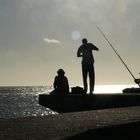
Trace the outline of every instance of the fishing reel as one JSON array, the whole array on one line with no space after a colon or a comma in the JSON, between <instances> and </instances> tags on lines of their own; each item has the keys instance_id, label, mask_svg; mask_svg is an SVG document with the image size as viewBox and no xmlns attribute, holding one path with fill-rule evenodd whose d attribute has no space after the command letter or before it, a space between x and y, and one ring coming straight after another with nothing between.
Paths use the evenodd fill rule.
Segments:
<instances>
[{"instance_id":1,"label":"fishing reel","mask_svg":"<svg viewBox=\"0 0 140 140\"><path fill-rule=\"evenodd\" d=\"M140 79L135 79L135 83L139 85L140 87ZM140 73L139 72L139 74L140 74Z\"/></svg>"}]
</instances>

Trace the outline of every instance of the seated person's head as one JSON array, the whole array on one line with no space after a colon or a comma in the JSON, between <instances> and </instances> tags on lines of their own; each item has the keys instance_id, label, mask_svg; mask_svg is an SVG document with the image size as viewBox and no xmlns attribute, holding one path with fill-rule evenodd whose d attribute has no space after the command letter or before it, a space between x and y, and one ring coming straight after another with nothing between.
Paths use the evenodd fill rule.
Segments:
<instances>
[{"instance_id":1,"label":"seated person's head","mask_svg":"<svg viewBox=\"0 0 140 140\"><path fill-rule=\"evenodd\" d=\"M57 72L59 76L64 76L65 74L65 73L63 69L59 69Z\"/></svg>"}]
</instances>

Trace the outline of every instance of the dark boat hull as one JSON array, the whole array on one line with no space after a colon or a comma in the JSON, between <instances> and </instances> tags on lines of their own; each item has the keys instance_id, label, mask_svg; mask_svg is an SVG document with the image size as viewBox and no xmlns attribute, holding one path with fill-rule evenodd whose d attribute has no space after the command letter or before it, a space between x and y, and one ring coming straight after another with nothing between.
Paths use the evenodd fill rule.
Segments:
<instances>
[{"instance_id":1,"label":"dark boat hull","mask_svg":"<svg viewBox=\"0 0 140 140\"><path fill-rule=\"evenodd\" d=\"M57 112L61 113L72 112L82 111L98 109L112 108L119 107L135 106L139 106L140 104L140 95L136 94L125 95L125 94L107 94L83 95L67 95L63 96L51 95L50 95L43 94L39 95L39 104Z\"/></svg>"}]
</instances>

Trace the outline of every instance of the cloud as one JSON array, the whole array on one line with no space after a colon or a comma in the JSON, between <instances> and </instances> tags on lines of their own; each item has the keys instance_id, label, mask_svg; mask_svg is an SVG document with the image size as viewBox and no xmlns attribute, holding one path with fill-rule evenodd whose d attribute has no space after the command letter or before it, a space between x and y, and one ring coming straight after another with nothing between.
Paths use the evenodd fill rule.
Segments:
<instances>
[{"instance_id":1,"label":"cloud","mask_svg":"<svg viewBox=\"0 0 140 140\"><path fill-rule=\"evenodd\" d=\"M43 40L48 43L51 44L61 44L61 42L59 40L47 38L44 38Z\"/></svg>"}]
</instances>

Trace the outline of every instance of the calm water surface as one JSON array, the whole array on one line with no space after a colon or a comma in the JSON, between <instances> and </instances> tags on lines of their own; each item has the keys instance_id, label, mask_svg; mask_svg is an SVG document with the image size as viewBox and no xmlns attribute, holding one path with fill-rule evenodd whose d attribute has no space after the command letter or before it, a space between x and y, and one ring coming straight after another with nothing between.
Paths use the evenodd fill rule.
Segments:
<instances>
[{"instance_id":1,"label":"calm water surface","mask_svg":"<svg viewBox=\"0 0 140 140\"><path fill-rule=\"evenodd\" d=\"M52 114L56 113L54 112L49 109L39 105L39 103L38 98L39 94L46 92L44 93L49 93L52 88L53 87L47 86L40 86L36 87L0 87L0 118L15 118L20 117L37 116L43 116L51 114Z\"/></svg>"},{"instance_id":2,"label":"calm water surface","mask_svg":"<svg viewBox=\"0 0 140 140\"><path fill-rule=\"evenodd\" d=\"M43 116L51 114L56 114L56 112L54 112L51 110L40 105L39 104L39 94L44 93L49 94L49 93L53 88L50 86L36 86L32 87L0 87L0 118L15 118L20 117L39 116ZM130 87L132 86L130 85L107 85L98 85L100 86L95 86L95 93L119 93L121 92L123 88Z\"/></svg>"}]
</instances>

